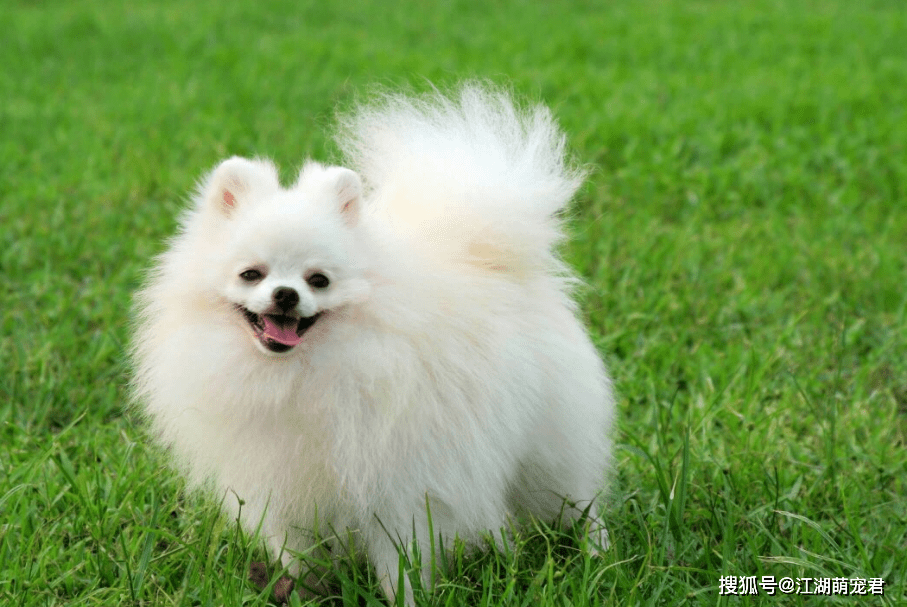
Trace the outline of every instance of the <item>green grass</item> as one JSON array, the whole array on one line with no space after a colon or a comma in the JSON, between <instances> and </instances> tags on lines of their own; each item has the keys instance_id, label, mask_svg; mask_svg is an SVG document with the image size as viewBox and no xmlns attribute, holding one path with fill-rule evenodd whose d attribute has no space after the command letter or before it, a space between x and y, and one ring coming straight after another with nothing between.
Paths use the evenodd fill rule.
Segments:
<instances>
[{"instance_id":1,"label":"green grass","mask_svg":"<svg viewBox=\"0 0 907 607\"><path fill-rule=\"evenodd\" d=\"M617 471L606 515L615 547L598 560L578 552L574 534L542 528L527 531L510 553L454 554L450 572L425 605L903 604L907 599L907 148L907 12L898 0L713 2L507 3L441 2L431 9L415 4L283 2L236 3L156 1L132 4L99 2L6 2L0 60L0 319L0 603L12 605L265 605L269 599L244 582L249 562L265 558L259 544L217 516L217 503L182 494L180 482L148 442L136 417L125 411L130 298L198 176L228 154L273 156L288 177L307 155L329 160L331 115L375 83L421 89L470 77L490 78L554 107L578 160L595 169L576 203L566 256L588 282L581 301L596 342L608 361L620 393ZM722 576L885 578L885 597L721 597ZM346 560L337 565L335 584L344 604L374 605L384 601L368 568Z\"/></svg>"}]
</instances>

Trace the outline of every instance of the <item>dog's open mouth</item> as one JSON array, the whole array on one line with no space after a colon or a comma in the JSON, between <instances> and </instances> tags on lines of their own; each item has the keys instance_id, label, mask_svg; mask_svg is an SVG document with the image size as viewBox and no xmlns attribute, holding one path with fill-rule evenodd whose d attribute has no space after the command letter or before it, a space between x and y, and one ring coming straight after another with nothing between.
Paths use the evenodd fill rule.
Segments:
<instances>
[{"instance_id":1,"label":"dog's open mouth","mask_svg":"<svg viewBox=\"0 0 907 607\"><path fill-rule=\"evenodd\" d=\"M272 352L279 353L287 352L301 342L303 334L314 324L321 314L321 312L310 317L304 317L274 314L257 314L241 306L237 306L249 324L254 334L264 347Z\"/></svg>"}]
</instances>

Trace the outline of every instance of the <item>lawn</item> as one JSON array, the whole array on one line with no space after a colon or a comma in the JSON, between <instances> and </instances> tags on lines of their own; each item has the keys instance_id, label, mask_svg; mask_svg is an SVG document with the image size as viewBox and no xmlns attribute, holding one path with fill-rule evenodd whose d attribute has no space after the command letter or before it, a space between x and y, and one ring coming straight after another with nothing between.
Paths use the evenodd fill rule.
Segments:
<instances>
[{"instance_id":1,"label":"lawn","mask_svg":"<svg viewBox=\"0 0 907 607\"><path fill-rule=\"evenodd\" d=\"M418 90L479 76L511 87L521 98L550 104L567 134L574 159L593 170L572 209L564 255L586 282L579 294L585 318L620 391L615 477L605 503L613 548L598 559L580 552L573 532L532 528L507 552L455 553L447 575L420 605L901 605L907 600L907 40L907 11L898 0L551 2L332 3L328 2L17 2L5 3L0 51L0 319L0 603L12 605L268 605L269 598L245 581L250 562L265 558L259 542L223 519L210 496L188 495L127 404L131 297L199 176L228 154L272 156L288 180L305 157L337 158L330 134L334 114L377 85ZM351 559L342 559L328 604L384 604L372 571ZM769 595L768 576L796 584Z\"/></svg>"}]
</instances>

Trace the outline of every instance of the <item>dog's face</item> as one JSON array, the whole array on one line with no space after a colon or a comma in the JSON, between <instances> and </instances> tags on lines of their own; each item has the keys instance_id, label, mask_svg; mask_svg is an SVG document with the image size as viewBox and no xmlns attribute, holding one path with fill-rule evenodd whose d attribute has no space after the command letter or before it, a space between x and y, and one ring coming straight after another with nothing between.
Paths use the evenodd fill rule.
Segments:
<instances>
[{"instance_id":1,"label":"dog's face","mask_svg":"<svg viewBox=\"0 0 907 607\"><path fill-rule=\"evenodd\" d=\"M369 290L358 250L355 229L359 200L359 178L347 169L310 164L304 168L296 185L288 190L280 189L272 168L253 161L230 159L217 169L210 180L213 200L210 219L214 229L223 235L221 251L213 253L222 260L221 293L239 322L247 328L256 346L267 355L286 355L308 340L332 312L340 307L363 299Z\"/></svg>"},{"instance_id":2,"label":"dog's face","mask_svg":"<svg viewBox=\"0 0 907 607\"><path fill-rule=\"evenodd\" d=\"M341 227L312 216L291 213L277 204L270 218L248 218L250 222L240 227L235 243L235 252L224 295L250 330L255 343L267 354L283 354L289 352L305 340L307 333L336 308L361 299L368 289L356 259L344 247L347 241Z\"/></svg>"},{"instance_id":3,"label":"dog's face","mask_svg":"<svg viewBox=\"0 0 907 607\"><path fill-rule=\"evenodd\" d=\"M236 275L228 286L227 297L248 325L257 344L266 353L284 353L290 351L302 341L304 335L330 307L332 281L325 269L284 268L270 264L266 261L257 261L252 263L243 263L234 271Z\"/></svg>"}]
</instances>

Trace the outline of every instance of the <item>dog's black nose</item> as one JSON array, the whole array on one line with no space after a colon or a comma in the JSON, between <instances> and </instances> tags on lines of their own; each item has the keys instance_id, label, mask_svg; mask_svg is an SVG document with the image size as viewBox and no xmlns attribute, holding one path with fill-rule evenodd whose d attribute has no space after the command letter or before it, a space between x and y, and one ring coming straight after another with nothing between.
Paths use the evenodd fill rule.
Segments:
<instances>
[{"instance_id":1,"label":"dog's black nose","mask_svg":"<svg viewBox=\"0 0 907 607\"><path fill-rule=\"evenodd\" d=\"M299 301L299 296L296 290L288 287L278 287L273 293L272 297L275 304L282 311L286 313L297 305Z\"/></svg>"}]
</instances>

